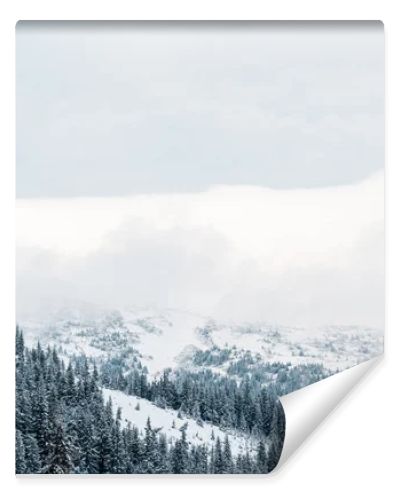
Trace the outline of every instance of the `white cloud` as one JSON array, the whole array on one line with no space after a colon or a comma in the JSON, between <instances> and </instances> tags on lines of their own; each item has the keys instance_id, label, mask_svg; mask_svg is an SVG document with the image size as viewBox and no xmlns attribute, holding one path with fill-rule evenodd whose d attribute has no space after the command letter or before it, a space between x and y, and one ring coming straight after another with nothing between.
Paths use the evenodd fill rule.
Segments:
<instances>
[{"instance_id":1,"label":"white cloud","mask_svg":"<svg viewBox=\"0 0 400 500\"><path fill-rule=\"evenodd\" d=\"M328 323L353 323L383 326L383 173L380 172L359 184L333 188L300 190L274 190L252 186L216 187L202 193L141 195L123 198L108 198L41 200L17 200L17 302L20 311L48 296L71 297L118 306L127 303L177 307L237 320L264 320L289 324Z\"/></svg>"}]
</instances>

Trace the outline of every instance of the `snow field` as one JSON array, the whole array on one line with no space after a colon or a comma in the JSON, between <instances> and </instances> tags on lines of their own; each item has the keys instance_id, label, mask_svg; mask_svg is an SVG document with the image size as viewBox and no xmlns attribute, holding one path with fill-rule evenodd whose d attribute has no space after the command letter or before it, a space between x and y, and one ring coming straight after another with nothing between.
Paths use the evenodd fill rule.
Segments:
<instances>
[{"instance_id":1,"label":"snow field","mask_svg":"<svg viewBox=\"0 0 400 500\"><path fill-rule=\"evenodd\" d=\"M188 443L198 445L204 444L211 448L218 436L223 444L226 434L228 436L233 456L248 451L252 453L256 450L257 444L252 439L232 430L228 431L224 431L213 425L205 422L201 425L193 419L182 416L182 418L178 418L178 411L160 408L156 406L148 400L131 395L128 395L120 391L103 388L103 394L106 402L110 397L113 404L113 411L115 415L119 406L121 410L122 425L125 427L129 421L143 433L145 429L148 417L150 417L151 425L153 429L157 429L166 435L168 440L173 441L180 439L182 426L186 426L186 435ZM212 434L214 434L214 440L212 440Z\"/></svg>"}]
</instances>

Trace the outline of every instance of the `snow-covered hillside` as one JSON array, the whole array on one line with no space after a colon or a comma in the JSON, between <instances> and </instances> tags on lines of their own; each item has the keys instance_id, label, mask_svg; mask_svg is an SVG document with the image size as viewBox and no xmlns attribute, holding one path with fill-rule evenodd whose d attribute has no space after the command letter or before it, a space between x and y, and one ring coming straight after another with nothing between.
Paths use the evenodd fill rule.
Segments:
<instances>
[{"instance_id":1,"label":"snow-covered hillside","mask_svg":"<svg viewBox=\"0 0 400 500\"><path fill-rule=\"evenodd\" d=\"M205 422L198 423L193 419L183 416L179 417L179 412L171 409L164 409L156 406L146 399L128 395L120 391L103 388L103 394L106 401L111 398L113 405L114 415L119 407L121 410L122 425L126 426L129 421L143 434L146 426L147 419L150 418L152 429L159 429L159 432L164 433L170 443L180 439L181 435L180 429L184 428L186 431L186 438L189 445L193 444L196 445L204 444L210 447L218 437L223 443L227 434L233 455L246 452L253 453L257 448L258 441L253 441L250 437L233 430L227 431L226 432L217 427Z\"/></svg>"},{"instance_id":2,"label":"snow-covered hillside","mask_svg":"<svg viewBox=\"0 0 400 500\"><path fill-rule=\"evenodd\" d=\"M380 354L384 345L382 331L356 326L331 326L311 329L259 323L255 324L225 324L187 312L146 308L128 308L118 311L102 311L97 308L76 308L57 311L45 319L33 316L18 320L28 341L32 344L39 340L43 343L60 345L66 354L82 353L94 357L107 357L124 353L138 355L151 374L155 375L166 368L193 367L192 361L194 353L210 349L231 349L229 362L239 359L247 352L255 354L265 362L289 362L293 365L312 363L321 363L332 371L344 369ZM223 370L222 364L214 369Z\"/></svg>"},{"instance_id":3,"label":"snow-covered hillside","mask_svg":"<svg viewBox=\"0 0 400 500\"><path fill-rule=\"evenodd\" d=\"M74 393L86 394L85 381L93 377L92 382L106 402L111 398L114 415L121 409L121 423L124 433L131 433L144 441L149 436L160 435L154 442L156 447L163 442L173 458L188 443L192 454L193 470L199 470L200 458L206 456L206 470L223 471L225 461L229 470L256 471L272 470L279 458L284 440L285 422L283 411L277 396L284 395L330 376L337 370L341 370L378 355L382 350L383 337L380 331L356 326L334 326L310 329L262 323L229 324L182 311L132 307L119 310L105 310L85 306L64 308L45 315L19 318L18 323L24 333L26 346L33 346L39 341L44 346L55 346L56 353L37 347L36 352L46 352L50 363L61 358L64 362L65 378L70 386L74 378L83 377L84 381ZM179 470L179 459L167 464L167 470ZM153 432L145 430L149 418Z\"/></svg>"}]
</instances>

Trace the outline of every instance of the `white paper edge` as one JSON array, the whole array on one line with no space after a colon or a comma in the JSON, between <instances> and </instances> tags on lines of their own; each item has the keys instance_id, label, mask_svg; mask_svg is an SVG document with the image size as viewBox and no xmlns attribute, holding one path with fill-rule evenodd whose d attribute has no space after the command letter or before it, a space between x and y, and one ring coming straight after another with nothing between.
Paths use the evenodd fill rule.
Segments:
<instances>
[{"instance_id":1,"label":"white paper edge","mask_svg":"<svg viewBox=\"0 0 400 500\"><path fill-rule=\"evenodd\" d=\"M285 411L286 425L285 440L280 460L275 470L278 471L288 460L307 438L318 426L334 409L340 402L357 384L365 375L369 371L375 367L381 360L383 356L379 356L342 372L329 377L321 381L279 398Z\"/></svg>"}]
</instances>

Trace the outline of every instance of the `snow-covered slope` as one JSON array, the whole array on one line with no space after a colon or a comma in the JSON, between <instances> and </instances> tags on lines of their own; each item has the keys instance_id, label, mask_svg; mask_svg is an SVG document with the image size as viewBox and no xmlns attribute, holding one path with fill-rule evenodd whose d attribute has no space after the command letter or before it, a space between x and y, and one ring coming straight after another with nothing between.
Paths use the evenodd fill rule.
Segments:
<instances>
[{"instance_id":1,"label":"snow-covered slope","mask_svg":"<svg viewBox=\"0 0 400 500\"><path fill-rule=\"evenodd\" d=\"M185 312L170 310L160 312L149 309L132 309L124 310L123 314L125 323L130 331L135 332L138 338L138 348L144 358L146 366L149 368L150 373L156 373L167 367L175 367L195 348L199 349L204 348L204 341L198 333L198 327L206 322L206 318Z\"/></svg>"},{"instance_id":2,"label":"snow-covered slope","mask_svg":"<svg viewBox=\"0 0 400 500\"><path fill-rule=\"evenodd\" d=\"M158 428L160 432L165 434L170 442L180 439L181 435L180 429L184 426L186 429L186 437L189 444L212 446L218 436L223 443L227 434L231 446L231 450L234 455L247 452L252 453L256 450L257 442L253 441L250 437L231 430L224 432L219 428L208 423L199 424L193 419L184 417L180 418L178 416L179 412L169 409L164 409L156 406L147 400L142 398L128 395L120 391L107 389L103 388L103 394L106 401L111 397L114 413L121 407L122 426L126 426L129 421L143 433L149 416L153 430Z\"/></svg>"},{"instance_id":3,"label":"snow-covered slope","mask_svg":"<svg viewBox=\"0 0 400 500\"><path fill-rule=\"evenodd\" d=\"M263 323L251 324L225 324L187 312L168 310L161 311L149 308L130 308L119 311L100 311L96 308L76 308L59 310L44 319L36 317L22 318L19 322L30 344L40 339L43 343L60 345L66 354L83 353L95 357L106 357L123 353L138 355L151 374L155 375L165 368L175 368L181 366L192 367L193 354L199 350L231 348L231 362L248 352L255 354L265 362L289 362L293 365L312 363L321 363L330 370L341 370L376 356L382 352L383 344L382 331L356 326L332 326L312 329L271 325ZM222 364L218 369L223 369Z\"/></svg>"}]
</instances>

